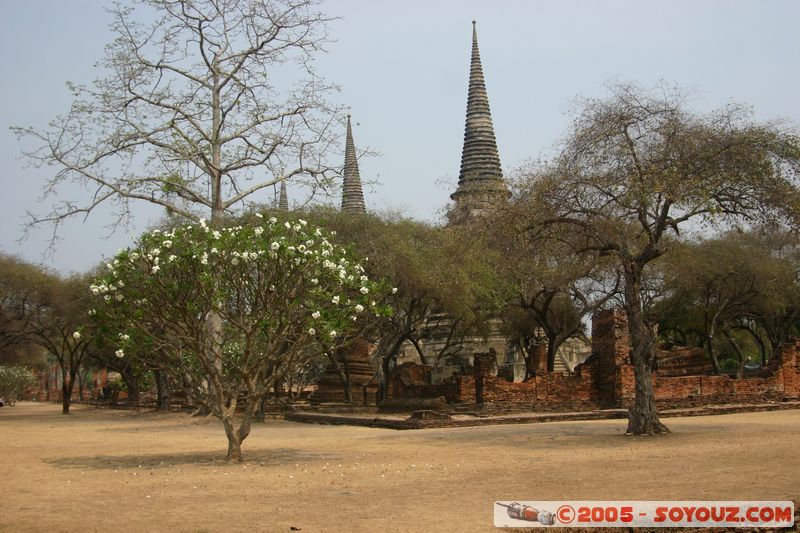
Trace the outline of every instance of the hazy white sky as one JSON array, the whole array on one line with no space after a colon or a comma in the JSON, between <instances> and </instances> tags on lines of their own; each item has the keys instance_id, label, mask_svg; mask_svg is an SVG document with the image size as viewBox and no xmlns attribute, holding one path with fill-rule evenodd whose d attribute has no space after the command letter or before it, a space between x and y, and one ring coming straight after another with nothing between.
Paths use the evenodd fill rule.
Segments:
<instances>
[{"instance_id":1,"label":"hazy white sky","mask_svg":"<svg viewBox=\"0 0 800 533\"><path fill-rule=\"evenodd\" d=\"M376 149L382 155L360 162L362 178L379 180L381 184L365 193L368 209L395 208L419 219L436 220L445 206L458 175L466 101L472 19L476 18L482 59L502 164L507 175L523 162L550 149L566 131L571 101L577 96L602 96L606 80L633 81L649 87L661 79L695 91L694 107L702 112L732 101L751 104L760 119L782 117L799 124L798 88L800 84L800 2L792 0L672 0L666 1L616 0L507 0L502 2L453 0L403 1L335 0L322 5L328 14L341 17L329 27L335 41L317 61L320 72L343 89L336 99L352 108L355 144ZM38 231L19 244L26 209L44 213L49 206L40 204L41 188L52 169L26 169L19 157L22 146L8 130L8 125L42 126L68 108L71 99L64 82L89 83L96 75L93 66L112 37L107 28L109 19L100 0L4 0L0 28L2 82L0 89L0 173L3 195L0 216L0 249L39 263L48 241L49 230ZM44 263L64 271L85 269L130 243L134 234L162 212L142 204L137 212L137 228L105 238L108 218L102 211L65 225L54 259ZM69 194L84 194L78 187Z\"/></svg>"}]
</instances>

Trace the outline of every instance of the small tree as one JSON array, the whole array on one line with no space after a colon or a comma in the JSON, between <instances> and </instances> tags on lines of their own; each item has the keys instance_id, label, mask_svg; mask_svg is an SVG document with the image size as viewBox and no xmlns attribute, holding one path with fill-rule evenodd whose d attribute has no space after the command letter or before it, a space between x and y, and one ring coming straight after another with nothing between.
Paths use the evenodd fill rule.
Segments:
<instances>
[{"instance_id":1,"label":"small tree","mask_svg":"<svg viewBox=\"0 0 800 533\"><path fill-rule=\"evenodd\" d=\"M669 234L678 234L686 224L727 220L778 219L795 225L800 219L797 175L800 168L800 140L774 124L755 124L746 109L730 106L704 117L687 111L683 95L665 89L654 95L628 85L614 87L612 97L606 100L586 99L560 154L550 167L529 177L536 217L530 224L537 238L558 238L566 232L574 233L577 253L600 253L615 258L623 272L624 307L628 320L632 345L631 359L636 376L635 399L629 411L629 433L642 434L668 431L658 418L652 383L652 370L655 357L655 332L643 314L642 285L644 268L668 252Z\"/></svg>"},{"instance_id":2,"label":"small tree","mask_svg":"<svg viewBox=\"0 0 800 533\"><path fill-rule=\"evenodd\" d=\"M37 385L38 381L35 375L27 367L12 365L0 365L0 398L4 399L8 405L13 406L18 399L27 389Z\"/></svg>"},{"instance_id":3,"label":"small tree","mask_svg":"<svg viewBox=\"0 0 800 533\"><path fill-rule=\"evenodd\" d=\"M52 274L35 265L29 264L15 257L0 253L0 353L14 348L24 343L28 333L27 327L29 322L35 315L40 305L38 289L51 280Z\"/></svg>"},{"instance_id":4,"label":"small tree","mask_svg":"<svg viewBox=\"0 0 800 533\"><path fill-rule=\"evenodd\" d=\"M242 461L241 444L249 434L255 412L269 390L321 352L335 349L348 342L345 333L374 314L387 312L380 304L385 286L366 277L363 267L347 249L332 244L326 231L310 228L304 220L279 222L273 217L252 227L239 226L213 230L203 223L178 227L168 232L156 231L142 236L136 248L121 253L110 263L108 271L90 287L99 298L96 317L128 324L128 331L120 332L120 345L115 355L122 357L136 333L153 339L152 350L140 355L150 366L169 372L177 382L185 384L192 398L206 406L223 424L228 441L227 460ZM234 418L239 406L243 407L238 427ZM212 324L206 319L212 313L220 318Z\"/></svg>"},{"instance_id":5,"label":"small tree","mask_svg":"<svg viewBox=\"0 0 800 533\"><path fill-rule=\"evenodd\" d=\"M70 412L71 398L78 375L89 356L93 340L93 333L87 323L89 319L87 315L92 300L85 290L87 280L84 276L74 275L65 279L54 275L36 287L36 300L38 304L32 313L27 325L27 334L30 341L44 348L58 365L61 373L62 393L62 413L66 415Z\"/></svg>"}]
</instances>

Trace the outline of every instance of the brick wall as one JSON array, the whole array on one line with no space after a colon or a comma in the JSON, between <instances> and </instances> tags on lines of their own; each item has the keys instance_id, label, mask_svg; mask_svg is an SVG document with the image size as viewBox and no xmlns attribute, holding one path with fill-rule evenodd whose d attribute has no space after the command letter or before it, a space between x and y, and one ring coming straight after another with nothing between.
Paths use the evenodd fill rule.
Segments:
<instances>
[{"instance_id":1,"label":"brick wall","mask_svg":"<svg viewBox=\"0 0 800 533\"><path fill-rule=\"evenodd\" d=\"M575 408L598 408L627 406L633 401L635 380L633 368L630 364L630 344L625 313L617 309L601 311L593 317L593 341L591 357L571 374L538 372L534 378L522 383L512 383L491 374L493 354L476 354L474 372L469 375L454 375L449 381L439 384L430 384L431 368L409 363L402 364L391 377L390 393L397 398L425 398L444 397L448 403L467 404L477 403L476 391L482 395L482 404L499 408L561 410ZM653 377L656 400L663 406L691 405L736 402L759 402L800 399L800 341L783 345L772 359L763 376L735 379L728 376L707 375L707 366L702 362L697 348L662 352L661 357L667 363L663 372L657 372ZM700 375L685 375L693 370Z\"/></svg>"}]
</instances>

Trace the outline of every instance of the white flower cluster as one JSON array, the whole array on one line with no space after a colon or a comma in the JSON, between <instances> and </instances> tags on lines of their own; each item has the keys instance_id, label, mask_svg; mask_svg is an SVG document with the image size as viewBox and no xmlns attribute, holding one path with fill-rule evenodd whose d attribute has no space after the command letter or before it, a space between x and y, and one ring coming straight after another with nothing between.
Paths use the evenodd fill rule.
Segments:
<instances>
[{"instance_id":1,"label":"white flower cluster","mask_svg":"<svg viewBox=\"0 0 800 533\"><path fill-rule=\"evenodd\" d=\"M126 267L119 269L119 259L107 264L111 273L89 288L95 294L102 295L107 301L121 295L118 289L124 286L119 277L132 281L136 273L154 275L161 273L158 286L169 283L176 264L184 264L178 259L191 256L197 266L213 264L214 272L228 264L241 268L235 279L243 286L268 289L271 298L284 298L283 292L293 286L294 280L306 279L309 283L303 290L308 303L319 306L309 316L315 321L305 325L304 330L308 335L328 339L336 339L345 335L350 326L343 324L343 320L356 321L369 308L378 306L374 300L369 303L363 298L373 293L373 285L360 263L348 261L348 250L327 240L336 233L309 226L306 220L287 221L279 225L275 216L265 220L264 215L256 214L259 223L252 227L210 228L204 220L166 232L154 231L144 237L138 250L120 252ZM138 305L155 305L159 297L154 294L149 300L136 296L130 298ZM123 357L125 344L130 338L120 333L120 346L116 357ZM269 271L276 268L282 273L275 278Z\"/></svg>"}]
</instances>

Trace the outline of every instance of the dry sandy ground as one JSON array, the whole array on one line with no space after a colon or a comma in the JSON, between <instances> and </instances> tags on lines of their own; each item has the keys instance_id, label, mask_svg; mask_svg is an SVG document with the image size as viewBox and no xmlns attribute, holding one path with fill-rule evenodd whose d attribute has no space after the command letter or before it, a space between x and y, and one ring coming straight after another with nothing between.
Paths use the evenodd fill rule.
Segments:
<instances>
[{"instance_id":1,"label":"dry sandy ground","mask_svg":"<svg viewBox=\"0 0 800 533\"><path fill-rule=\"evenodd\" d=\"M624 437L625 421L609 420L408 431L300 424L273 420L255 427L244 447L247 464L230 465L221 460L227 442L217 421L174 414L135 413L75 407L73 416L60 416L58 404L19 403L16 407L0 409L0 531L157 531L184 532L248 531L285 532L294 527L306 532L437 531L450 532L492 531L493 500L622 499L800 499L800 410L667 420L674 434L655 437Z\"/></svg>"}]
</instances>

